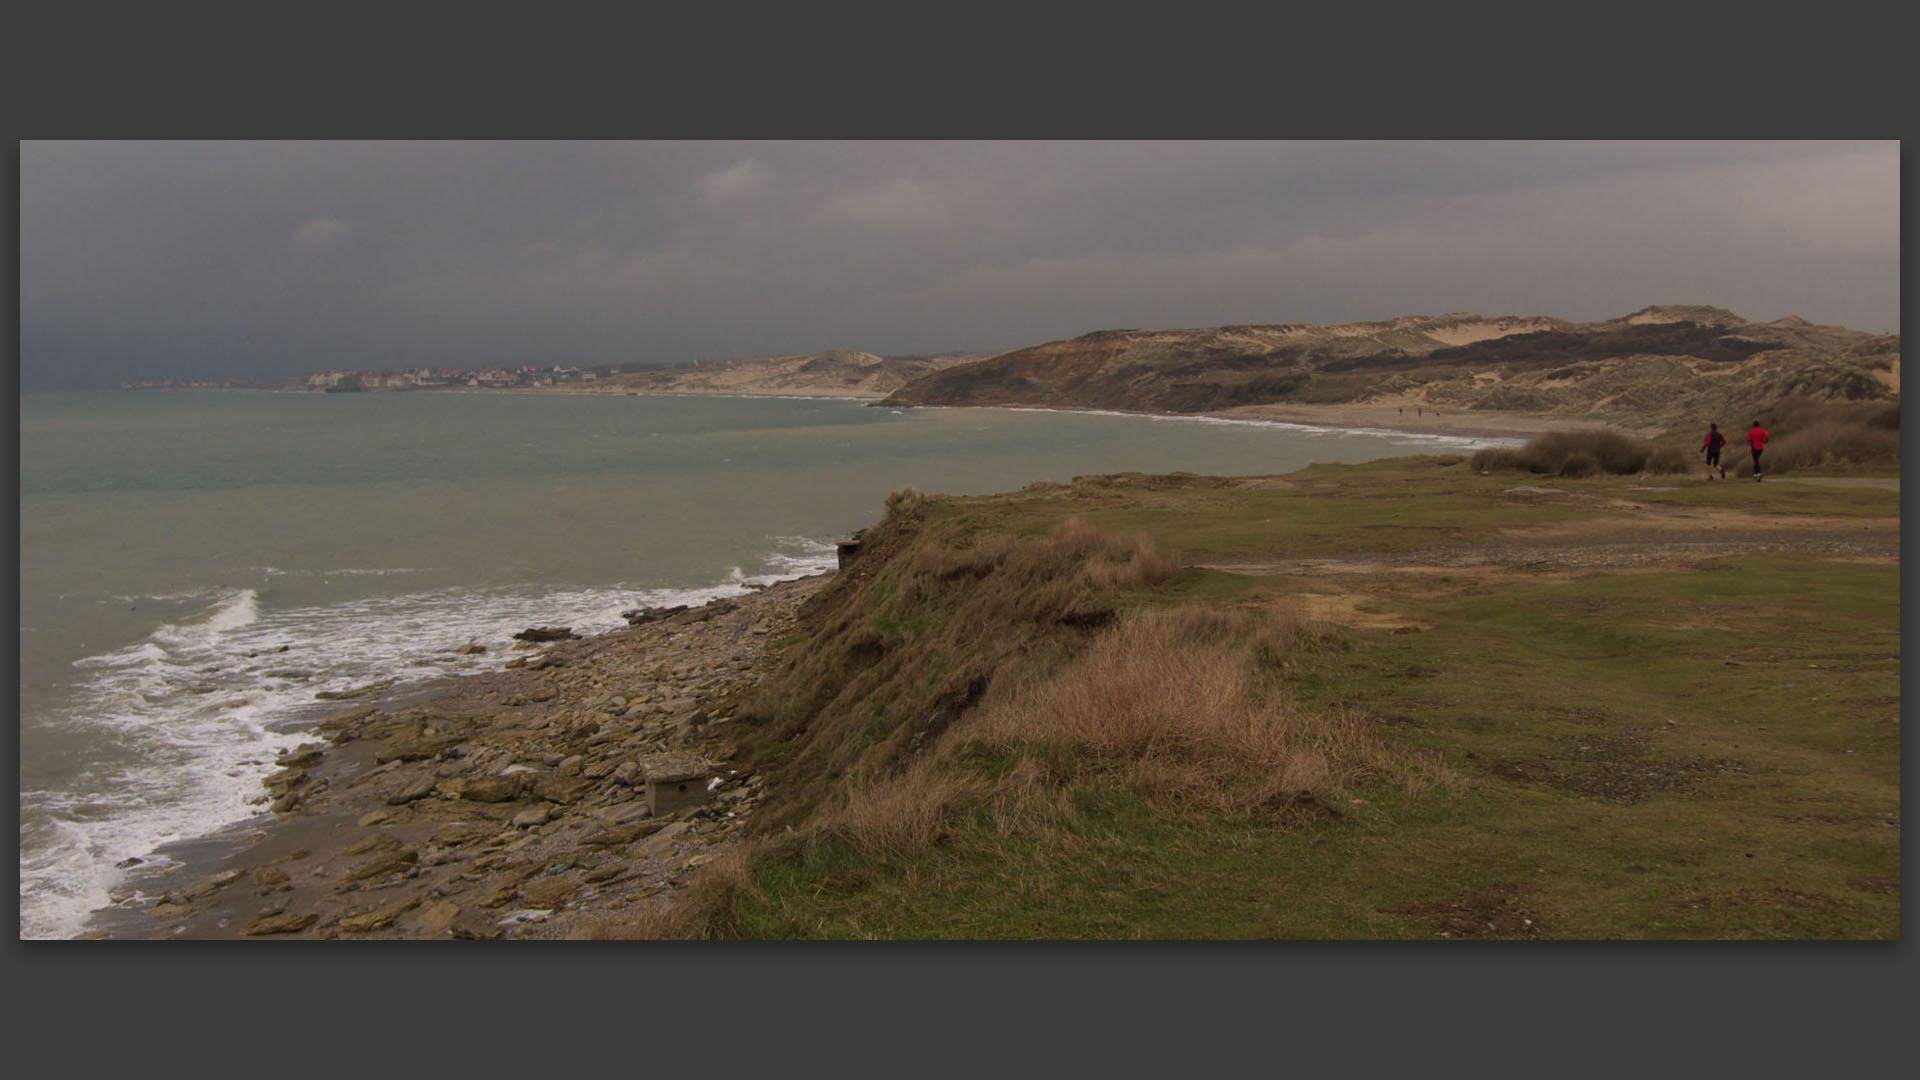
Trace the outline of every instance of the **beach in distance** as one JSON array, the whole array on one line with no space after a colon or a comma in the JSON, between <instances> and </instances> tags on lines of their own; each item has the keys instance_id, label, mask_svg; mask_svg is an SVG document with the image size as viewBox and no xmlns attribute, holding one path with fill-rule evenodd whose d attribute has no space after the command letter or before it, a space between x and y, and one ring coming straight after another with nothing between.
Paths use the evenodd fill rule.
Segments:
<instances>
[{"instance_id":1,"label":"beach in distance","mask_svg":"<svg viewBox=\"0 0 1920 1080\"><path fill-rule=\"evenodd\" d=\"M1543 413L1452 407L1434 407L1412 394L1358 403L1311 404L1303 403L1262 403L1189 414L1113 413L1184 420L1211 419L1295 425L1314 428L1440 436L1473 440L1521 440L1551 430L1621 431L1650 437L1659 430L1619 419L1557 416ZM880 402L886 395L861 389L741 387L723 395L706 388L633 390L628 388L587 384L518 390L453 390L445 392L529 395L630 395L676 397L738 396ZM1059 408L1047 411L1093 412L1098 410Z\"/></svg>"}]
</instances>

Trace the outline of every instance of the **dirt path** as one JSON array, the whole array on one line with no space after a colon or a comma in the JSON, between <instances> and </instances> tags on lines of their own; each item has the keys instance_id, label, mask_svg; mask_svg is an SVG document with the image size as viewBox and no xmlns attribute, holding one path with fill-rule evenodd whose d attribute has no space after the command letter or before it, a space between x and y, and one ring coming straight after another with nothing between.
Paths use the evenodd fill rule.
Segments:
<instances>
[{"instance_id":1,"label":"dirt path","mask_svg":"<svg viewBox=\"0 0 1920 1080\"><path fill-rule=\"evenodd\" d=\"M1839 488L1864 488L1900 491L1900 481L1898 477L1807 477L1785 476L1775 478L1774 483L1794 483Z\"/></svg>"}]
</instances>

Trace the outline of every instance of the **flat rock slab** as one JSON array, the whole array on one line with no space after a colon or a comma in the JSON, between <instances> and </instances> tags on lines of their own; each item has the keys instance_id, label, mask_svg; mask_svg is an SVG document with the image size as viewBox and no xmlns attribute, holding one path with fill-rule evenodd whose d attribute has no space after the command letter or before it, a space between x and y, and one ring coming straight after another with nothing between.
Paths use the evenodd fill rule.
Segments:
<instances>
[{"instance_id":1,"label":"flat rock slab","mask_svg":"<svg viewBox=\"0 0 1920 1080\"><path fill-rule=\"evenodd\" d=\"M313 913L276 912L261 915L248 922L243 930L243 934L250 936L297 932L310 926L319 918Z\"/></svg>"}]
</instances>

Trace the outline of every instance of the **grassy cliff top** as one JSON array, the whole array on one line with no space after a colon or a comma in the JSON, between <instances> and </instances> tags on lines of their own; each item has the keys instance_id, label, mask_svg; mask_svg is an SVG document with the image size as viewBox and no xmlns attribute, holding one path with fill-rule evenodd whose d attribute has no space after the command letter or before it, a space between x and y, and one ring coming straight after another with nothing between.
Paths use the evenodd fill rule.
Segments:
<instances>
[{"instance_id":1,"label":"grassy cliff top","mask_svg":"<svg viewBox=\"0 0 1920 1080\"><path fill-rule=\"evenodd\" d=\"M1899 930L1898 478L1865 476L1708 482L1697 475L1556 477L1477 471L1464 459L1425 457L1253 477L1107 475L988 497L897 496L852 563L809 603L775 666L740 703L740 767L756 770L779 796L759 836L643 932L757 937L1156 938L1896 938Z\"/></svg>"}]
</instances>

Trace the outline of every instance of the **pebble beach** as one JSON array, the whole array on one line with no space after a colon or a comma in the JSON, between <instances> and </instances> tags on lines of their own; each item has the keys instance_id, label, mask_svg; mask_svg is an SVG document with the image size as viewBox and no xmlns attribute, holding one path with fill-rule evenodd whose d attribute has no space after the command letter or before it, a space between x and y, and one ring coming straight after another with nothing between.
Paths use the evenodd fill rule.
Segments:
<instances>
[{"instance_id":1,"label":"pebble beach","mask_svg":"<svg viewBox=\"0 0 1920 1080\"><path fill-rule=\"evenodd\" d=\"M288 742L266 782L272 818L171 847L152 873L132 864L113 905L95 912L81 939L553 939L619 936L619 927L650 906L660 905L745 828L764 793L760 776L731 769L729 695L753 683L770 648L792 627L798 606L830 579L823 573L695 607L630 612L629 626L591 637L519 643L523 653L498 670L330 696L287 727L321 736ZM705 777L705 799L652 813L647 785L665 763L694 763Z\"/></svg>"}]
</instances>

